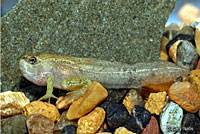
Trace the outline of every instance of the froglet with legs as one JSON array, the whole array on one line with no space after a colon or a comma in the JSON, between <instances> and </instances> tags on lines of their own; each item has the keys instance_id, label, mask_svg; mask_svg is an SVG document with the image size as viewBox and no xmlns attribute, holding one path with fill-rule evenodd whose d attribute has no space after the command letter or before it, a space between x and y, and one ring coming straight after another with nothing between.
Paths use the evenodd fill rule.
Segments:
<instances>
[{"instance_id":1,"label":"froglet with legs","mask_svg":"<svg viewBox=\"0 0 200 134\"><path fill-rule=\"evenodd\" d=\"M167 61L140 62L137 63L129 64L118 62L114 62L92 58L81 58L70 56L57 54L45 53L34 53L23 56L20 60L19 65L20 69L24 77L37 85L43 86L47 86L47 80L48 78L53 87L65 90L71 91L70 95L78 98L84 93L91 84L91 80L98 81L106 88L120 89L123 88L134 88L141 89L141 87L151 84L160 84L166 82L172 81L181 76L185 76L189 74L189 70L187 70ZM56 97L51 93L47 93L49 94L45 96L41 99L46 99L50 97Z\"/></svg>"}]
</instances>

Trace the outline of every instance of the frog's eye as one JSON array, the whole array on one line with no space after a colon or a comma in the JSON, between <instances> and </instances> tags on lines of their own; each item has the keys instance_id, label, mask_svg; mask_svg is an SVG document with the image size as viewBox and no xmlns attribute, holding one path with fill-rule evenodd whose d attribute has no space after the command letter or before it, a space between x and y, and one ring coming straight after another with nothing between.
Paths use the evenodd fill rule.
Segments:
<instances>
[{"instance_id":1,"label":"frog's eye","mask_svg":"<svg viewBox=\"0 0 200 134\"><path fill-rule=\"evenodd\" d=\"M31 56L29 59L29 63L32 64L36 64L37 62L37 58L35 56Z\"/></svg>"}]
</instances>

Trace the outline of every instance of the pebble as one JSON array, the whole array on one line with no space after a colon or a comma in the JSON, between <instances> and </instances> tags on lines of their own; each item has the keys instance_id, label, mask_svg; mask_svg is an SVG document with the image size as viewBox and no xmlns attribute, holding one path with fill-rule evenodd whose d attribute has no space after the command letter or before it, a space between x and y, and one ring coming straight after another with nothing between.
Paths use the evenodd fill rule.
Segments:
<instances>
[{"instance_id":1,"label":"pebble","mask_svg":"<svg viewBox=\"0 0 200 134\"><path fill-rule=\"evenodd\" d=\"M167 104L163 110L160 116L160 127L163 133L165 134L169 134L180 133L181 128L181 124L183 116L183 111L181 107L178 104L171 102Z\"/></svg>"},{"instance_id":2,"label":"pebble","mask_svg":"<svg viewBox=\"0 0 200 134\"><path fill-rule=\"evenodd\" d=\"M123 104L118 104L110 103L112 104L108 105L105 107L104 108L106 112L106 119L108 126L111 130L113 130L119 127L123 126L126 121L127 117L128 119L129 114L127 110Z\"/></svg>"},{"instance_id":3,"label":"pebble","mask_svg":"<svg viewBox=\"0 0 200 134\"><path fill-rule=\"evenodd\" d=\"M69 107L72 103L73 102L75 101L75 98L70 99L70 101L67 97L66 99L66 96L61 96L57 99L56 103L56 107L59 109L65 109L69 108Z\"/></svg>"},{"instance_id":4,"label":"pebble","mask_svg":"<svg viewBox=\"0 0 200 134\"><path fill-rule=\"evenodd\" d=\"M144 106L144 101L142 97L136 90L132 89L130 90L129 91L125 97L123 101L124 106L126 107L129 113L131 113L135 104L136 105Z\"/></svg>"},{"instance_id":5,"label":"pebble","mask_svg":"<svg viewBox=\"0 0 200 134\"><path fill-rule=\"evenodd\" d=\"M164 91L165 92L151 93L150 93L149 97L146 103L145 104L145 108L149 111L150 111L151 114L154 114L159 115L166 104L166 97L167 93Z\"/></svg>"},{"instance_id":6,"label":"pebble","mask_svg":"<svg viewBox=\"0 0 200 134\"><path fill-rule=\"evenodd\" d=\"M179 32L178 30L178 34L192 35L195 35L195 32L193 27L187 25L183 27L182 28Z\"/></svg>"},{"instance_id":7,"label":"pebble","mask_svg":"<svg viewBox=\"0 0 200 134\"><path fill-rule=\"evenodd\" d=\"M138 133L142 131L146 126L149 122L151 118L151 116L150 112L143 107L139 106L140 105L135 105L132 112L132 115L129 116L124 126L125 127L129 130L133 132Z\"/></svg>"},{"instance_id":8,"label":"pebble","mask_svg":"<svg viewBox=\"0 0 200 134\"><path fill-rule=\"evenodd\" d=\"M167 53L161 50L160 53L160 60L168 61L169 59L169 57Z\"/></svg>"},{"instance_id":9,"label":"pebble","mask_svg":"<svg viewBox=\"0 0 200 134\"><path fill-rule=\"evenodd\" d=\"M199 56L200 56L200 29L196 29L195 32L195 39L196 49Z\"/></svg>"},{"instance_id":10,"label":"pebble","mask_svg":"<svg viewBox=\"0 0 200 134\"><path fill-rule=\"evenodd\" d=\"M116 129L114 133L115 134L137 134L135 133L134 133L128 130L124 127L120 127Z\"/></svg>"},{"instance_id":11,"label":"pebble","mask_svg":"<svg viewBox=\"0 0 200 134\"><path fill-rule=\"evenodd\" d=\"M175 102L179 105L185 110L189 112L193 113L197 112L200 108L200 95L196 88L193 88L192 84L187 81L183 81L185 82L177 82L172 85L169 90L168 93L170 100L174 101Z\"/></svg>"},{"instance_id":12,"label":"pebble","mask_svg":"<svg viewBox=\"0 0 200 134\"><path fill-rule=\"evenodd\" d=\"M177 35L178 31L176 30L167 30L169 31L165 31L163 34L163 36L167 37L170 41L171 40Z\"/></svg>"},{"instance_id":13,"label":"pebble","mask_svg":"<svg viewBox=\"0 0 200 134\"><path fill-rule=\"evenodd\" d=\"M198 113L199 119L200 117L200 109Z\"/></svg>"},{"instance_id":14,"label":"pebble","mask_svg":"<svg viewBox=\"0 0 200 134\"><path fill-rule=\"evenodd\" d=\"M73 125L68 125L66 126L65 126L61 132L61 134L77 134L77 127Z\"/></svg>"},{"instance_id":15,"label":"pebble","mask_svg":"<svg viewBox=\"0 0 200 134\"><path fill-rule=\"evenodd\" d=\"M34 101L30 103L25 106L23 110L24 111L24 115L27 116L32 115L30 114L35 114L37 113L45 116L52 120L53 122L60 119L60 115L56 107L53 105L49 103L40 101Z\"/></svg>"},{"instance_id":16,"label":"pebble","mask_svg":"<svg viewBox=\"0 0 200 134\"><path fill-rule=\"evenodd\" d=\"M32 114L27 117L27 121L26 122L29 134L40 134L38 133L45 134L53 134L54 126L54 122L45 116L44 116L40 114Z\"/></svg>"},{"instance_id":17,"label":"pebble","mask_svg":"<svg viewBox=\"0 0 200 134\"><path fill-rule=\"evenodd\" d=\"M158 122L154 116L151 116L151 119L144 130L143 130L141 134L159 134L159 127Z\"/></svg>"},{"instance_id":18,"label":"pebble","mask_svg":"<svg viewBox=\"0 0 200 134\"><path fill-rule=\"evenodd\" d=\"M186 40L192 43L193 44L195 44L194 36L193 35L189 35L179 34L177 35L175 36L177 37L175 37L169 41L167 45L166 46L167 53L168 53L170 48L176 41L181 40Z\"/></svg>"},{"instance_id":19,"label":"pebble","mask_svg":"<svg viewBox=\"0 0 200 134\"><path fill-rule=\"evenodd\" d=\"M77 134L93 134L100 128L104 121L105 117L105 112L103 108L97 107L92 111L92 112L85 116L81 117L78 121L78 123Z\"/></svg>"},{"instance_id":20,"label":"pebble","mask_svg":"<svg viewBox=\"0 0 200 134\"><path fill-rule=\"evenodd\" d=\"M197 87L197 89L200 95L200 69L195 69L197 70L192 70L189 77L189 81L196 89Z\"/></svg>"},{"instance_id":21,"label":"pebble","mask_svg":"<svg viewBox=\"0 0 200 134\"><path fill-rule=\"evenodd\" d=\"M107 91L100 83L93 81L91 86L90 87L85 93L84 95L83 95L70 106L67 113L67 119L71 120L76 119L77 119L83 116L89 112L104 100L105 100L108 95L108 93Z\"/></svg>"},{"instance_id":22,"label":"pebble","mask_svg":"<svg viewBox=\"0 0 200 134\"><path fill-rule=\"evenodd\" d=\"M184 40L178 45L177 51L176 64L184 68L192 70L193 69L194 69L198 61L198 54L195 48L191 42Z\"/></svg>"},{"instance_id":23,"label":"pebble","mask_svg":"<svg viewBox=\"0 0 200 134\"><path fill-rule=\"evenodd\" d=\"M197 116L193 114L188 113L186 114L185 114L183 118L182 125L181 133L184 134L196 134L200 133L200 120Z\"/></svg>"},{"instance_id":24,"label":"pebble","mask_svg":"<svg viewBox=\"0 0 200 134\"><path fill-rule=\"evenodd\" d=\"M67 111L66 111L62 112L62 113L60 117L60 120L55 124L54 131L60 131L66 126L70 125L77 126L77 121L75 120L68 120L66 117Z\"/></svg>"},{"instance_id":25,"label":"pebble","mask_svg":"<svg viewBox=\"0 0 200 134\"><path fill-rule=\"evenodd\" d=\"M167 37L163 36L161 40L161 51L165 53L167 53L166 46L168 44L169 40Z\"/></svg>"},{"instance_id":26,"label":"pebble","mask_svg":"<svg viewBox=\"0 0 200 134\"><path fill-rule=\"evenodd\" d=\"M8 91L0 93L0 115L4 117L20 114L23 112L23 108L26 104L30 103L29 99L24 95L25 94L21 92L17 92Z\"/></svg>"},{"instance_id":27,"label":"pebble","mask_svg":"<svg viewBox=\"0 0 200 134\"><path fill-rule=\"evenodd\" d=\"M177 41L170 47L169 52L169 57L174 61L172 62L176 63L177 51L178 46L182 40L179 40Z\"/></svg>"},{"instance_id":28,"label":"pebble","mask_svg":"<svg viewBox=\"0 0 200 134\"><path fill-rule=\"evenodd\" d=\"M1 119L1 126L0 133L3 134L27 134L28 132L28 131L26 127L26 115L25 117L22 113L21 115L18 115L6 118L7 119Z\"/></svg>"}]
</instances>

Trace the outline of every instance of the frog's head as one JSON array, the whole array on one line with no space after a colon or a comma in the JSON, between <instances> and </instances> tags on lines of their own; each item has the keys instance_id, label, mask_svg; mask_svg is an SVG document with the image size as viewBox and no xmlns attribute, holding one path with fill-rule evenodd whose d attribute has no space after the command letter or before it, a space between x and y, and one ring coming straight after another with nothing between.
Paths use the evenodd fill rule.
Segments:
<instances>
[{"instance_id":1,"label":"frog's head","mask_svg":"<svg viewBox=\"0 0 200 134\"><path fill-rule=\"evenodd\" d=\"M51 62L49 62L48 57L45 57L49 54L41 53L33 53L35 54L31 54L25 55L20 59L19 64L20 69L24 77L30 81L38 85L46 85L46 83L48 76L52 76L51 69L52 69Z\"/></svg>"}]
</instances>

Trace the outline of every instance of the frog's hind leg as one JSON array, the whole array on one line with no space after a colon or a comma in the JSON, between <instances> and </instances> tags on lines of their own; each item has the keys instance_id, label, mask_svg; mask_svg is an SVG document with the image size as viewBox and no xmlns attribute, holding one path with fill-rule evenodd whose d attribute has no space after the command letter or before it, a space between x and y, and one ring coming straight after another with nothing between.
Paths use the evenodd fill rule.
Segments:
<instances>
[{"instance_id":1,"label":"frog's hind leg","mask_svg":"<svg viewBox=\"0 0 200 134\"><path fill-rule=\"evenodd\" d=\"M59 99L54 95L53 94L53 81L51 77L49 76L47 80L47 87L46 94L39 99L39 100L43 100L48 99L48 103L50 103L50 99L51 97L57 99Z\"/></svg>"},{"instance_id":2,"label":"frog's hind leg","mask_svg":"<svg viewBox=\"0 0 200 134\"><path fill-rule=\"evenodd\" d=\"M67 93L65 98L66 100L67 98L66 103L70 101L72 101L72 102L76 100L84 94L91 85L92 83L93 82L89 79L83 78L79 76L74 76L70 77L66 79L62 82L62 87L67 90L71 92L69 92Z\"/></svg>"}]
</instances>

